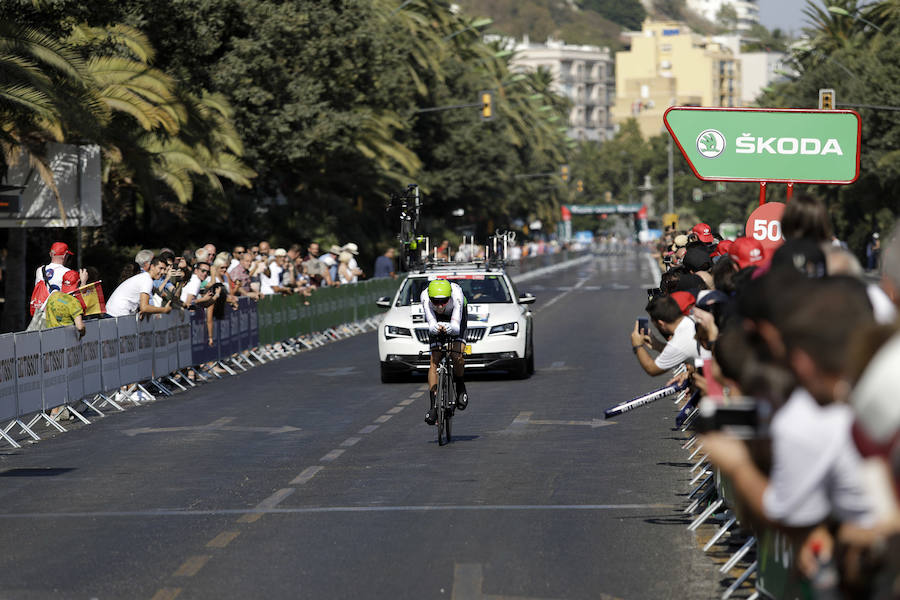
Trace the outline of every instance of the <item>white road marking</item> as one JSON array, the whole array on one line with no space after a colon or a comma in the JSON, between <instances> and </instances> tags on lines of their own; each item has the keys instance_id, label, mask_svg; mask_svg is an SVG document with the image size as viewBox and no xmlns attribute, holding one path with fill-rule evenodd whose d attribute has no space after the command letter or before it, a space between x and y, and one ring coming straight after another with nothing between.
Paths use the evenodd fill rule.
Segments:
<instances>
[{"instance_id":1,"label":"white road marking","mask_svg":"<svg viewBox=\"0 0 900 600\"><path fill-rule=\"evenodd\" d=\"M245 523L251 523L258 520L267 512L275 507L286 498L296 491L294 488L284 488L277 491L261 502L253 509L246 511L242 517L238 519L238 522Z\"/></svg>"},{"instance_id":2,"label":"white road marking","mask_svg":"<svg viewBox=\"0 0 900 600\"><path fill-rule=\"evenodd\" d=\"M292 485L296 485L305 484L321 471L325 467L318 465L314 466L310 466L305 469L296 477L289 483Z\"/></svg>"},{"instance_id":3,"label":"white road marking","mask_svg":"<svg viewBox=\"0 0 900 600\"><path fill-rule=\"evenodd\" d=\"M386 414L378 417L373 421L376 423L384 423L388 421L394 415Z\"/></svg>"},{"instance_id":4,"label":"white road marking","mask_svg":"<svg viewBox=\"0 0 900 600\"><path fill-rule=\"evenodd\" d=\"M510 428L515 426L520 428L529 425L557 425L580 426L588 426L593 429L610 425L616 424L616 421L608 421L596 418L589 421L571 420L544 420L532 419L533 412L520 412L518 416L511 422Z\"/></svg>"},{"instance_id":5,"label":"white road marking","mask_svg":"<svg viewBox=\"0 0 900 600\"><path fill-rule=\"evenodd\" d=\"M398 403L401 406L407 406L413 403L414 403L417 398L408 398Z\"/></svg>"},{"instance_id":6,"label":"white road marking","mask_svg":"<svg viewBox=\"0 0 900 600\"><path fill-rule=\"evenodd\" d=\"M300 431L300 429L292 426L270 427L233 426L227 424L236 419L233 417L223 417L205 425L172 427L162 428L149 428L149 427L129 429L123 431L124 434L131 437L142 434L155 433L192 432L224 431L255 432L273 434L289 433L295 431Z\"/></svg>"},{"instance_id":7,"label":"white road marking","mask_svg":"<svg viewBox=\"0 0 900 600\"><path fill-rule=\"evenodd\" d=\"M387 411L387 414L397 414L403 411L405 407L406 406L395 406Z\"/></svg>"},{"instance_id":8,"label":"white road marking","mask_svg":"<svg viewBox=\"0 0 900 600\"><path fill-rule=\"evenodd\" d=\"M333 513L388 512L406 512L495 511L499 512L572 511L589 511L642 510L654 509L671 510L675 504L601 504L579 505L421 505L399 506L326 506L280 508L259 506L255 508L202 510L184 509L156 509L136 511L59 512L43 513L14 513L0 514L0 520L19 519L56 519L87 518L104 518L190 517L201 516L240 515L259 517L265 514L310 514ZM288 488L290 493L278 499L278 503L296 490Z\"/></svg>"},{"instance_id":9,"label":"white road marking","mask_svg":"<svg viewBox=\"0 0 900 600\"><path fill-rule=\"evenodd\" d=\"M358 432L360 434L368 434L376 430L380 426L376 425L367 425Z\"/></svg>"},{"instance_id":10,"label":"white road marking","mask_svg":"<svg viewBox=\"0 0 900 600\"><path fill-rule=\"evenodd\" d=\"M350 447L361 441L362 438L358 437L350 437L343 442L341 443L341 447Z\"/></svg>"},{"instance_id":11,"label":"white road marking","mask_svg":"<svg viewBox=\"0 0 900 600\"><path fill-rule=\"evenodd\" d=\"M325 455L321 459L320 457L320 462L330 462L335 460L341 456L346 450L342 449L336 449L331 451Z\"/></svg>"},{"instance_id":12,"label":"white road marking","mask_svg":"<svg viewBox=\"0 0 900 600\"><path fill-rule=\"evenodd\" d=\"M424 389L419 391L415 392L410 395L409 398L414 399L421 397L424 393Z\"/></svg>"}]
</instances>

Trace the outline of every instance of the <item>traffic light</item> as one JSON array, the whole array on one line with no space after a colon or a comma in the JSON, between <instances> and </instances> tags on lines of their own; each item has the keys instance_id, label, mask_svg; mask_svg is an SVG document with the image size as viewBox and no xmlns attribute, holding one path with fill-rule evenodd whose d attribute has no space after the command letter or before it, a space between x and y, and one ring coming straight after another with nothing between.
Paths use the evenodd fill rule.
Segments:
<instances>
[{"instance_id":1,"label":"traffic light","mask_svg":"<svg viewBox=\"0 0 900 600\"><path fill-rule=\"evenodd\" d=\"M569 178L569 167L567 164L563 164L560 168L560 172L563 183L567 183Z\"/></svg>"},{"instance_id":2,"label":"traffic light","mask_svg":"<svg viewBox=\"0 0 900 600\"><path fill-rule=\"evenodd\" d=\"M834 89L819 89L819 110L833 110L835 107L835 94Z\"/></svg>"},{"instance_id":3,"label":"traffic light","mask_svg":"<svg viewBox=\"0 0 900 600\"><path fill-rule=\"evenodd\" d=\"M483 91L480 93L481 103L481 120L491 120L494 118L493 109L493 92L489 91Z\"/></svg>"},{"instance_id":4,"label":"traffic light","mask_svg":"<svg viewBox=\"0 0 900 600\"><path fill-rule=\"evenodd\" d=\"M583 180L579 179L576 183L576 189L579 193L584 191Z\"/></svg>"}]
</instances>

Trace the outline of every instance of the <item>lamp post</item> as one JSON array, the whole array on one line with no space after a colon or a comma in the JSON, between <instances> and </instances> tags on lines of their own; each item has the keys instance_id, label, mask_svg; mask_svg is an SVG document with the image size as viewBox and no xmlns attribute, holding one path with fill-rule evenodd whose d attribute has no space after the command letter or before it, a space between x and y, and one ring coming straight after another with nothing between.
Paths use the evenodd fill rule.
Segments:
<instances>
[{"instance_id":1,"label":"lamp post","mask_svg":"<svg viewBox=\"0 0 900 600\"><path fill-rule=\"evenodd\" d=\"M855 20L858 20L872 27L883 34L883 29L874 23L854 13L858 13L858 9L852 13L841 7L832 5L828 7L828 11L833 14L846 17L849 17Z\"/></svg>"}]
</instances>

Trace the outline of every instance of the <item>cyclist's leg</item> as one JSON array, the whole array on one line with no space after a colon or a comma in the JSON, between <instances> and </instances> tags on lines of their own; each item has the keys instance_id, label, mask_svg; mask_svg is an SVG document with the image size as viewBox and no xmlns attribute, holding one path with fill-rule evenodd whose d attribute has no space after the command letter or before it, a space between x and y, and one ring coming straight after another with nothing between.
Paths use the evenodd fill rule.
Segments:
<instances>
[{"instance_id":1,"label":"cyclist's leg","mask_svg":"<svg viewBox=\"0 0 900 600\"><path fill-rule=\"evenodd\" d=\"M425 416L425 420L429 425L433 425L436 419L436 412L435 408L436 402L437 374L437 366L440 362L442 354L439 349L432 347L428 377L429 395L429 409Z\"/></svg>"},{"instance_id":2,"label":"cyclist's leg","mask_svg":"<svg viewBox=\"0 0 900 600\"><path fill-rule=\"evenodd\" d=\"M454 382L456 390L456 406L461 410L465 410L468 402L468 396L464 380L465 361L464 356L464 349L465 343L459 340L455 340L452 345L453 368Z\"/></svg>"}]
</instances>

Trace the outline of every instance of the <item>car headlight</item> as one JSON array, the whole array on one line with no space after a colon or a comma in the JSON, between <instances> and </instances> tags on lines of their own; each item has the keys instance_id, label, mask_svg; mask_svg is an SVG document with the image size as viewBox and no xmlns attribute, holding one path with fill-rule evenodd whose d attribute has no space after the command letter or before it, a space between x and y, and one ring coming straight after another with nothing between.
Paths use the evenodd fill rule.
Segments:
<instances>
[{"instance_id":1,"label":"car headlight","mask_svg":"<svg viewBox=\"0 0 900 600\"><path fill-rule=\"evenodd\" d=\"M518 322L512 322L491 327L488 335L516 335L519 329Z\"/></svg>"},{"instance_id":2,"label":"car headlight","mask_svg":"<svg viewBox=\"0 0 900 600\"><path fill-rule=\"evenodd\" d=\"M411 330L407 328L389 325L385 327L385 338L390 339L394 337L411 337Z\"/></svg>"}]
</instances>

